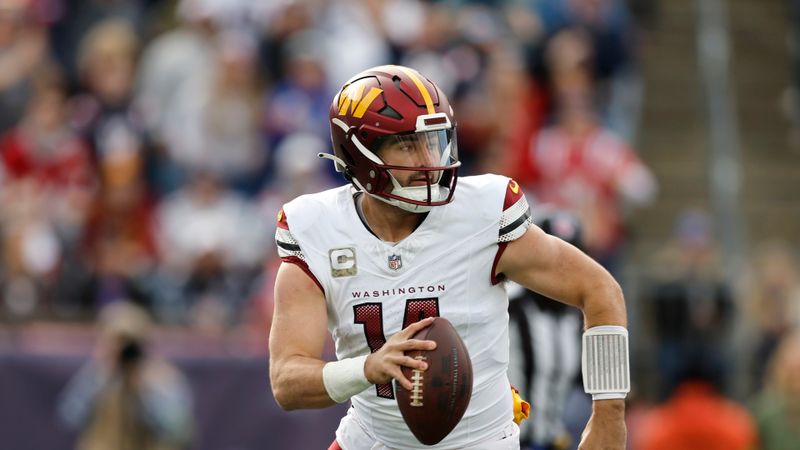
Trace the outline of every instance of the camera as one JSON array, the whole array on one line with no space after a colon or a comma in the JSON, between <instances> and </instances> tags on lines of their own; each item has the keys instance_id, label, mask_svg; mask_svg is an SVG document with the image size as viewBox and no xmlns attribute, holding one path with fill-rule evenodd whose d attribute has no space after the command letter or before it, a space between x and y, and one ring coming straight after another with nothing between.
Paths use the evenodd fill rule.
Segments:
<instances>
[{"instance_id":1,"label":"camera","mask_svg":"<svg viewBox=\"0 0 800 450\"><path fill-rule=\"evenodd\" d=\"M142 344L137 340L130 338L123 338L117 358L118 366L123 370L127 370L137 365L144 355L144 350Z\"/></svg>"}]
</instances>

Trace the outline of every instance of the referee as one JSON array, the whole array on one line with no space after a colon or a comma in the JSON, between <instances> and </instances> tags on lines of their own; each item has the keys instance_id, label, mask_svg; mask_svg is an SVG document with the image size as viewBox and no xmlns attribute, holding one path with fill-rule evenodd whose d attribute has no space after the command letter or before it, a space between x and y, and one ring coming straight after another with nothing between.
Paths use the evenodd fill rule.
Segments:
<instances>
[{"instance_id":1,"label":"referee","mask_svg":"<svg viewBox=\"0 0 800 450\"><path fill-rule=\"evenodd\" d=\"M569 448L571 439L563 420L564 410L568 395L579 380L580 372L582 318L579 310L526 289L514 283L508 283L510 326L510 360L508 375L512 384L519 389L522 397L531 403L531 418L521 423L521 447L534 450L563 450ZM546 233L559 237L581 249L581 228L578 219L571 214L561 211L550 211L536 222Z\"/></svg>"}]
</instances>

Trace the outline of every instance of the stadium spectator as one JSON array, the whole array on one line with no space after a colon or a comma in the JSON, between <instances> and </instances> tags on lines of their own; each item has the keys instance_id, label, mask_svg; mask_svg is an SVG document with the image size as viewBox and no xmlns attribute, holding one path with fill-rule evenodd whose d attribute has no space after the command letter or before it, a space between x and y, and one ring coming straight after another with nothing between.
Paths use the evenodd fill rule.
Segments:
<instances>
[{"instance_id":1,"label":"stadium spectator","mask_svg":"<svg viewBox=\"0 0 800 450\"><path fill-rule=\"evenodd\" d=\"M755 351L750 365L752 374L751 389L755 392L763 387L764 377L768 363L779 343L789 334L800 326L800 269L788 243L778 241L764 244L756 251L752 266L753 278L746 308L755 328Z\"/></svg>"},{"instance_id":2,"label":"stadium spectator","mask_svg":"<svg viewBox=\"0 0 800 450\"><path fill-rule=\"evenodd\" d=\"M149 1L113 0L82 0L78 1L64 0L24 0L32 5L38 16L47 21L50 26L50 42L54 56L65 71L70 85L80 85L81 73L81 47L85 38L98 24L111 20L119 20L131 25L131 30L142 37L149 21L154 18L148 15L153 4Z\"/></svg>"},{"instance_id":3,"label":"stadium spectator","mask_svg":"<svg viewBox=\"0 0 800 450\"><path fill-rule=\"evenodd\" d=\"M757 432L754 420L744 407L724 397L716 384L715 367L703 359L704 355L688 357L680 383L667 402L653 409L642 419L632 448L639 450L751 450L757 447Z\"/></svg>"},{"instance_id":4,"label":"stadium spectator","mask_svg":"<svg viewBox=\"0 0 800 450\"><path fill-rule=\"evenodd\" d=\"M135 301L149 309L155 306L162 292L152 287L153 270L158 259L158 255L153 228L153 201L147 193L142 175L143 163L140 153L129 148L123 140L119 146L108 147L104 151L106 155L100 168L101 186L92 209L84 237L84 249L89 272L86 283L77 300L90 317L104 305L125 299Z\"/></svg>"},{"instance_id":5,"label":"stadium spectator","mask_svg":"<svg viewBox=\"0 0 800 450\"><path fill-rule=\"evenodd\" d=\"M81 42L78 63L82 91L73 99L73 109L74 119L91 146L93 160L100 171L110 151L120 151L123 147L130 151L140 153L139 157L145 165L149 156L148 140L141 112L134 102L134 80L140 42L132 26L127 21L116 18L100 21L90 29Z\"/></svg>"},{"instance_id":6,"label":"stadium spectator","mask_svg":"<svg viewBox=\"0 0 800 450\"><path fill-rule=\"evenodd\" d=\"M6 131L20 119L26 109L31 91L31 77L46 60L48 51L47 30L43 23L40 23L34 15L29 0L3 0L0 4L0 132Z\"/></svg>"},{"instance_id":7,"label":"stadium spectator","mask_svg":"<svg viewBox=\"0 0 800 450\"><path fill-rule=\"evenodd\" d=\"M99 335L92 358L76 373L62 392L58 405L58 414L62 422L71 429L80 432L76 448L80 450L171 450L188 449L193 435L192 393L186 380L173 364L154 353L151 343L151 322L144 310L128 302L118 302L103 308L97 323Z\"/></svg>"},{"instance_id":8,"label":"stadium spectator","mask_svg":"<svg viewBox=\"0 0 800 450\"><path fill-rule=\"evenodd\" d=\"M68 270L64 263L74 262L94 189L94 174L87 146L69 123L64 79L54 66L43 66L32 79L33 91L23 119L0 139L0 179L0 226L4 232L0 247L5 249L5 280L2 284L8 290L4 296L11 310L20 313L25 310L30 314L38 306L43 313L46 309L40 302L43 298L53 307L51 295L55 293L57 283Z\"/></svg>"},{"instance_id":9,"label":"stadium spectator","mask_svg":"<svg viewBox=\"0 0 800 450\"><path fill-rule=\"evenodd\" d=\"M286 59L293 52L287 51L288 43L293 37L321 33L318 21L320 15L325 11L320 1L312 0L312 1L263 4L253 12L255 16L255 22L260 25L259 40L259 69L262 79L267 83L277 83L287 78ZM323 53L322 46L318 45L317 50Z\"/></svg>"},{"instance_id":10,"label":"stadium spectator","mask_svg":"<svg viewBox=\"0 0 800 450\"><path fill-rule=\"evenodd\" d=\"M248 297L250 285L255 278L263 260L268 243L266 221L254 220L258 216L255 204L237 193L226 188L213 172L196 172L190 178L189 184L166 197L158 208L156 221L158 234L157 239L163 258L161 269L173 286L180 290L183 308L188 314L184 320L202 329L219 332L236 323L243 303Z\"/></svg>"},{"instance_id":11,"label":"stadium spectator","mask_svg":"<svg viewBox=\"0 0 800 450\"><path fill-rule=\"evenodd\" d=\"M212 171L228 186L253 195L261 186L266 165L266 156L259 129L260 108L256 72L256 43L253 37L239 31L227 31L218 37L218 44L211 76L193 78L194 82L181 85L174 97L173 109L164 119L164 127L166 150L184 174L197 170Z\"/></svg>"},{"instance_id":12,"label":"stadium spectator","mask_svg":"<svg viewBox=\"0 0 800 450\"><path fill-rule=\"evenodd\" d=\"M659 381L658 397L665 400L677 386L693 361L704 360L704 376L713 381L715 386L727 394L730 363L729 340L735 305L731 290L722 280L718 267L718 254L711 228L710 218L703 210L687 210L676 221L673 239L655 255L653 266L660 268L646 298L650 300L647 310L655 340L655 348Z\"/></svg>"},{"instance_id":13,"label":"stadium spectator","mask_svg":"<svg viewBox=\"0 0 800 450\"><path fill-rule=\"evenodd\" d=\"M547 52L549 65L552 69L556 108L555 122L532 136L527 154L520 155L521 160L516 169L520 181L541 202L549 203L576 213L585 227L585 242L587 252L613 272L617 269L619 254L624 238L624 207L628 205L643 205L652 201L656 193L656 182L649 170L627 143L600 123L594 110L592 81L589 66L591 51L584 34L577 30L564 30L551 40Z\"/></svg>"},{"instance_id":14,"label":"stadium spectator","mask_svg":"<svg viewBox=\"0 0 800 450\"><path fill-rule=\"evenodd\" d=\"M328 131L324 125L327 115L330 94L325 72L322 65L323 56L316 44L321 38L321 34L315 29L294 33L283 42L281 65L284 71L283 77L276 81L265 97L264 129L268 141L273 148L289 134L302 132L315 134L323 139L327 139Z\"/></svg>"},{"instance_id":15,"label":"stadium spectator","mask_svg":"<svg viewBox=\"0 0 800 450\"><path fill-rule=\"evenodd\" d=\"M216 48L216 41L219 31L213 0L182 0L177 4L176 13L178 23L176 27L156 37L144 47L137 73L137 103L142 109L148 130L157 144L163 146L166 138L164 127L165 120L172 111L176 95L184 85L197 85L196 78L207 78L213 73Z\"/></svg>"},{"instance_id":16,"label":"stadium spectator","mask_svg":"<svg viewBox=\"0 0 800 450\"><path fill-rule=\"evenodd\" d=\"M385 36L385 29L383 11L386 6L386 2L374 0L342 0L325 3L315 27L323 31L324 40L319 43L325 56L324 65L329 85L329 92L335 92L354 73L365 68L392 61L392 49ZM358 51L340 51L344 48L358 48Z\"/></svg>"},{"instance_id":17,"label":"stadium spectator","mask_svg":"<svg viewBox=\"0 0 800 450\"><path fill-rule=\"evenodd\" d=\"M418 68L437 80L442 90L449 96L454 96L464 81L477 78L478 71L481 67L475 53L461 45L457 28L458 20L454 20L452 8L443 2L429 2L415 1L409 2L395 1L388 3L384 12L384 18L387 34L399 62L406 66ZM406 27L405 23L413 23L412 27Z\"/></svg>"},{"instance_id":18,"label":"stadium spectator","mask_svg":"<svg viewBox=\"0 0 800 450\"><path fill-rule=\"evenodd\" d=\"M627 2L623 0L540 0L534 5L544 36L542 40L546 48L548 40L567 29L578 29L586 33L592 56L591 75L595 83L596 97L600 119L604 125L629 142L635 142L642 99L642 82L638 71L636 30L628 9Z\"/></svg>"},{"instance_id":19,"label":"stadium spectator","mask_svg":"<svg viewBox=\"0 0 800 450\"><path fill-rule=\"evenodd\" d=\"M800 429L798 425L800 421L800 333L796 331L788 334L782 339L768 364L769 368L766 383L753 402L752 410L757 422L759 434L759 449L764 450L782 450L794 448L800 440Z\"/></svg>"}]
</instances>

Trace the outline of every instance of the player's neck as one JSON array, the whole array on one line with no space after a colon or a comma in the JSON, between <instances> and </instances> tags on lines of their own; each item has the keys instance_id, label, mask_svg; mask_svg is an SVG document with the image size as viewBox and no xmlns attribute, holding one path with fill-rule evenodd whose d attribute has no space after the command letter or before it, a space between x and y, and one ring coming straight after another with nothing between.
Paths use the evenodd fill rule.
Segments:
<instances>
[{"instance_id":1,"label":"player's neck","mask_svg":"<svg viewBox=\"0 0 800 450\"><path fill-rule=\"evenodd\" d=\"M364 219L365 219L370 230L380 239L384 241L396 243L402 240L411 234L422 222L426 215L409 212L383 202L368 195L360 195L357 200L360 204Z\"/></svg>"}]
</instances>

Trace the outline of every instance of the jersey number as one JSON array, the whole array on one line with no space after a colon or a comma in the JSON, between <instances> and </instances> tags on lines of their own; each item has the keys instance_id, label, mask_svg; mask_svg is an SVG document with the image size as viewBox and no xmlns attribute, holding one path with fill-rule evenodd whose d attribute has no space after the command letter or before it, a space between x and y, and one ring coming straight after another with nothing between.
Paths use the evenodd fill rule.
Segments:
<instances>
[{"instance_id":1,"label":"jersey number","mask_svg":"<svg viewBox=\"0 0 800 450\"><path fill-rule=\"evenodd\" d=\"M367 343L372 353L380 349L386 341L383 329L382 303L365 303L354 305L354 311L355 323L363 325ZM416 322L426 318L439 316L439 298L425 298L423 299L408 299L406 302L402 330ZM395 398L391 383L376 385L377 395L383 398L391 399Z\"/></svg>"}]
</instances>

